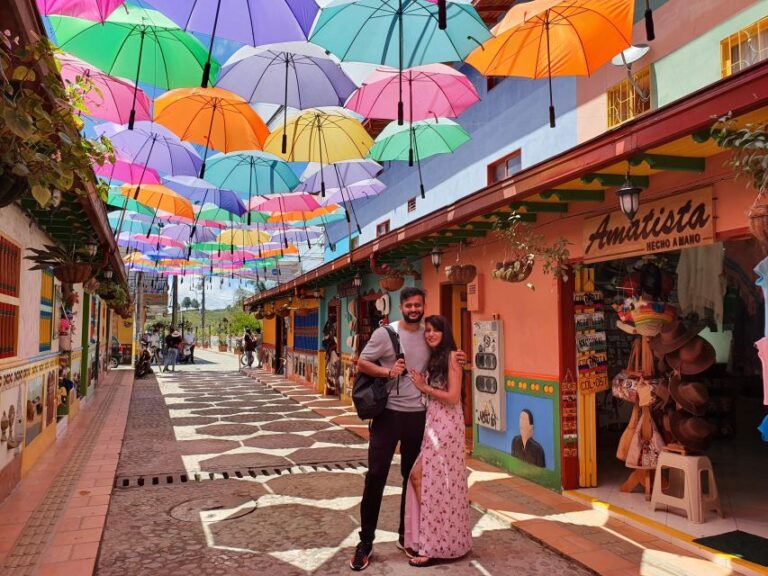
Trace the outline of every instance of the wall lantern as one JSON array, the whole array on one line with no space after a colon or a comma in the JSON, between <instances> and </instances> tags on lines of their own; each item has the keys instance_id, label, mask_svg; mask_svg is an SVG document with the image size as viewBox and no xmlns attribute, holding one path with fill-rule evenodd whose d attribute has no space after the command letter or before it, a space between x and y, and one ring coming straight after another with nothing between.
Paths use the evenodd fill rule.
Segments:
<instances>
[{"instance_id":1,"label":"wall lantern","mask_svg":"<svg viewBox=\"0 0 768 576\"><path fill-rule=\"evenodd\" d=\"M353 282L353 286L356 288L360 288L362 284L362 278L361 274L358 272L354 275Z\"/></svg>"},{"instance_id":2,"label":"wall lantern","mask_svg":"<svg viewBox=\"0 0 768 576\"><path fill-rule=\"evenodd\" d=\"M109 280L112 278L113 274L113 270L109 268L108 268L103 271L103 276L105 280Z\"/></svg>"},{"instance_id":3,"label":"wall lantern","mask_svg":"<svg viewBox=\"0 0 768 576\"><path fill-rule=\"evenodd\" d=\"M631 222L633 220L639 209L641 188L632 183L629 172L627 172L626 178L624 184L617 191L621 210Z\"/></svg>"},{"instance_id":4,"label":"wall lantern","mask_svg":"<svg viewBox=\"0 0 768 576\"><path fill-rule=\"evenodd\" d=\"M62 192L58 189L53 189L51 193L50 204L52 208L57 208L60 206L62 199Z\"/></svg>"},{"instance_id":5,"label":"wall lantern","mask_svg":"<svg viewBox=\"0 0 768 576\"><path fill-rule=\"evenodd\" d=\"M430 253L431 262L435 268L436 272L440 266L443 253L436 245Z\"/></svg>"},{"instance_id":6,"label":"wall lantern","mask_svg":"<svg viewBox=\"0 0 768 576\"><path fill-rule=\"evenodd\" d=\"M85 248L86 248L86 252L90 258L95 257L98 251L99 245L95 240L91 240L86 243Z\"/></svg>"}]
</instances>

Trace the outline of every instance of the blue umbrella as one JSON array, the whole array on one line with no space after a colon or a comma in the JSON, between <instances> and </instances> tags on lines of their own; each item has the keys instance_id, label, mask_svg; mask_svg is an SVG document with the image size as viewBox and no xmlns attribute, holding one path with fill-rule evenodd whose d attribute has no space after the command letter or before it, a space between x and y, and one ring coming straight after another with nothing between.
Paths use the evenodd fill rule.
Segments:
<instances>
[{"instance_id":1,"label":"blue umbrella","mask_svg":"<svg viewBox=\"0 0 768 576\"><path fill-rule=\"evenodd\" d=\"M245 214L247 210L243 203L235 192L217 187L208 181L192 176L172 176L162 178L163 183L169 188L189 199L195 205L212 204L237 216Z\"/></svg>"}]
</instances>

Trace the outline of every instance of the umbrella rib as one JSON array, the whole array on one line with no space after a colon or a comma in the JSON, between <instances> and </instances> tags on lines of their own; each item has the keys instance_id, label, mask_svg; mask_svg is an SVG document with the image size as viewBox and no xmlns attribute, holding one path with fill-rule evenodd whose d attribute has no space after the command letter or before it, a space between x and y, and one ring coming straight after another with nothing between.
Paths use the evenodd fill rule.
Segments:
<instances>
[{"instance_id":1,"label":"umbrella rib","mask_svg":"<svg viewBox=\"0 0 768 576\"><path fill-rule=\"evenodd\" d=\"M160 39L157 34L157 33L154 29L152 32L155 40L155 53L159 52L161 59L163 63L163 68L165 73L166 87L170 89L171 85L170 77L168 69L168 64L166 59L165 54L160 44ZM155 58L155 65L152 69L156 72L157 67L156 64L157 58Z\"/></svg>"}]
</instances>

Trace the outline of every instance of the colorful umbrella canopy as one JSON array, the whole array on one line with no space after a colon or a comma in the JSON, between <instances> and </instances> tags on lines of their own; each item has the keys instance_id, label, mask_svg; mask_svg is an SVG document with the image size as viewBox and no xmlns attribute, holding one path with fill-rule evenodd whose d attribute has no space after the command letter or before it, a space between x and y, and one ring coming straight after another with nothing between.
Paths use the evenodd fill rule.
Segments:
<instances>
[{"instance_id":1,"label":"colorful umbrella canopy","mask_svg":"<svg viewBox=\"0 0 768 576\"><path fill-rule=\"evenodd\" d=\"M183 243L196 242L207 242L215 240L217 235L217 231L202 226L198 226L193 230L189 225L170 225L164 227L162 231L162 235Z\"/></svg>"},{"instance_id":2,"label":"colorful umbrella canopy","mask_svg":"<svg viewBox=\"0 0 768 576\"><path fill-rule=\"evenodd\" d=\"M264 103L281 104L283 108L284 129L281 152L287 153L287 135L285 131L289 107L303 109L320 106L342 105L355 89L355 85L337 62L329 58L323 49L307 42L289 42L258 47L246 46L237 51L223 66L217 85L240 95L251 103Z\"/></svg>"},{"instance_id":3,"label":"colorful umbrella canopy","mask_svg":"<svg viewBox=\"0 0 768 576\"><path fill-rule=\"evenodd\" d=\"M228 0L221 11L221 0L195 0L184 2L177 0L150 0L151 4L165 13L180 26L187 30L203 33L210 36L209 61L213 47L214 38L218 36L254 46L277 42L306 39L318 10L315 0ZM201 86L207 88L209 67L205 68Z\"/></svg>"},{"instance_id":4,"label":"colorful umbrella canopy","mask_svg":"<svg viewBox=\"0 0 768 576\"><path fill-rule=\"evenodd\" d=\"M153 169L116 158L114 163L107 161L102 165L93 164L95 174L103 178L108 180L110 184L116 181L131 184L156 184L160 183L160 178L157 172Z\"/></svg>"},{"instance_id":5,"label":"colorful umbrella canopy","mask_svg":"<svg viewBox=\"0 0 768 576\"><path fill-rule=\"evenodd\" d=\"M432 64L407 69L400 73L397 69L385 67L378 68L349 99L345 106L367 118L386 119L394 120L398 118L399 83L403 82L408 93L404 103L404 117L412 122L436 117L447 117L456 118L472 105L480 100L476 90L469 79L459 71L444 64Z\"/></svg>"},{"instance_id":6,"label":"colorful umbrella canopy","mask_svg":"<svg viewBox=\"0 0 768 576\"><path fill-rule=\"evenodd\" d=\"M135 219L133 215L139 213L126 213L122 226L123 232L130 236L136 234L146 234L159 229L155 226L152 226L147 222ZM113 212L108 215L108 221L114 233L120 224L121 213Z\"/></svg>"},{"instance_id":7,"label":"colorful umbrella canopy","mask_svg":"<svg viewBox=\"0 0 768 576\"><path fill-rule=\"evenodd\" d=\"M214 206L206 206L204 209L198 212L198 221L210 224L224 223L228 222L233 225L242 225L246 223L249 215L253 224L264 223L269 219L269 214L261 212L251 211L248 215L236 216L229 212Z\"/></svg>"},{"instance_id":8,"label":"colorful umbrella canopy","mask_svg":"<svg viewBox=\"0 0 768 576\"><path fill-rule=\"evenodd\" d=\"M197 153L189 143L183 142L173 133L161 125L148 122L137 122L133 130L123 128L109 136L111 142L113 146L123 158L132 163L151 168L164 174L177 175L192 175L197 174L201 165L201 160Z\"/></svg>"},{"instance_id":9,"label":"colorful umbrella canopy","mask_svg":"<svg viewBox=\"0 0 768 576\"><path fill-rule=\"evenodd\" d=\"M322 208L313 195L302 193L291 193L289 194L279 194L262 196L254 198L250 201L249 209L267 212L282 213L290 211L309 211Z\"/></svg>"},{"instance_id":10,"label":"colorful umbrella canopy","mask_svg":"<svg viewBox=\"0 0 768 576\"><path fill-rule=\"evenodd\" d=\"M320 199L320 204L324 206L346 203L350 203L355 200L371 198L378 195L386 189L386 185L377 179L367 179L347 185L342 188L327 188L325 198Z\"/></svg>"},{"instance_id":11,"label":"colorful umbrella canopy","mask_svg":"<svg viewBox=\"0 0 768 576\"><path fill-rule=\"evenodd\" d=\"M130 198L127 198L120 193L119 188L111 188L108 194L108 197L106 202L108 206L121 209L126 212L126 216L130 212L146 215L153 219L157 211Z\"/></svg>"},{"instance_id":12,"label":"colorful umbrella canopy","mask_svg":"<svg viewBox=\"0 0 768 576\"><path fill-rule=\"evenodd\" d=\"M339 210L339 205L322 206L312 209L277 212L273 213L268 222L271 223L288 222L293 223L303 223L310 220L333 214Z\"/></svg>"},{"instance_id":13,"label":"colorful umbrella canopy","mask_svg":"<svg viewBox=\"0 0 768 576\"><path fill-rule=\"evenodd\" d=\"M411 163L414 153L418 167L421 196L425 198L425 193L421 168L421 159L439 154L452 152L462 144L470 139L469 134L457 123L447 119L441 118L420 121L400 126L395 122L388 124L380 134L370 152L370 156L378 161L391 160L407 160Z\"/></svg>"},{"instance_id":14,"label":"colorful umbrella canopy","mask_svg":"<svg viewBox=\"0 0 768 576\"><path fill-rule=\"evenodd\" d=\"M447 20L453 24L445 30L439 28L438 6L428 0L336 0L322 9L310 37L311 41L325 48L344 61L355 61L392 66L400 70L419 65L462 60L481 43L490 38L490 34L474 7L467 3L449 2L447 6ZM401 125L404 120L402 85L400 81L398 104L398 121Z\"/></svg>"},{"instance_id":15,"label":"colorful umbrella canopy","mask_svg":"<svg viewBox=\"0 0 768 576\"><path fill-rule=\"evenodd\" d=\"M87 78L91 85L89 90L84 93L83 99L89 115L98 118L121 124L128 121L132 99L136 92L135 108L136 112L135 118L139 120L147 120L151 119L150 110L150 101L144 92L128 81L108 75L97 68L69 54L59 53L56 58L60 65L60 73L65 83L74 83L78 77Z\"/></svg>"},{"instance_id":16,"label":"colorful umbrella canopy","mask_svg":"<svg viewBox=\"0 0 768 576\"><path fill-rule=\"evenodd\" d=\"M164 230L162 234L147 234L144 236L134 236L133 239L150 244L154 244L159 247L181 248L185 248L186 246L185 242L167 236Z\"/></svg>"},{"instance_id":17,"label":"colorful umbrella canopy","mask_svg":"<svg viewBox=\"0 0 768 576\"><path fill-rule=\"evenodd\" d=\"M164 184L169 188L180 194L194 203L199 205L212 204L235 215L240 216L246 213L246 208L236 193L228 190L219 189L209 182L192 176L178 176L174 177L168 177L163 179Z\"/></svg>"},{"instance_id":18,"label":"colorful umbrella canopy","mask_svg":"<svg viewBox=\"0 0 768 576\"><path fill-rule=\"evenodd\" d=\"M155 101L154 110L155 121L165 126L182 139L206 146L200 173L201 179L205 174L205 161L210 147L227 153L231 151L261 149L270 131L257 113L239 96L229 91L218 88L185 88L168 91Z\"/></svg>"},{"instance_id":19,"label":"colorful umbrella canopy","mask_svg":"<svg viewBox=\"0 0 768 576\"><path fill-rule=\"evenodd\" d=\"M321 175L327 188L341 188L348 184L376 177L383 170L382 166L375 161L367 160L353 160L337 162L323 167L318 164L310 164L305 171L302 183L294 190L298 192L321 192Z\"/></svg>"},{"instance_id":20,"label":"colorful umbrella canopy","mask_svg":"<svg viewBox=\"0 0 768 576\"><path fill-rule=\"evenodd\" d=\"M119 188L121 194L134 199L140 203L171 214L185 217L190 219L194 218L194 213L190 201L179 194L162 185L148 185L140 186L124 185Z\"/></svg>"},{"instance_id":21,"label":"colorful umbrella canopy","mask_svg":"<svg viewBox=\"0 0 768 576\"><path fill-rule=\"evenodd\" d=\"M550 126L555 127L555 113L552 91L552 76L573 75L589 75L631 45L633 23L634 3L626 0L536 0L532 2L515 5L494 29L495 36L471 54L466 61L487 76L520 76L532 78L548 78L550 103L549 110Z\"/></svg>"},{"instance_id":22,"label":"colorful umbrella canopy","mask_svg":"<svg viewBox=\"0 0 768 576\"><path fill-rule=\"evenodd\" d=\"M42 15L64 15L102 22L107 19L112 12L119 6L124 4L124 0L37 0L37 5Z\"/></svg>"},{"instance_id":23,"label":"colorful umbrella canopy","mask_svg":"<svg viewBox=\"0 0 768 576\"><path fill-rule=\"evenodd\" d=\"M237 246L256 246L269 241L271 237L268 233L262 231L252 230L233 229L222 231L216 239L216 241L225 244L231 244Z\"/></svg>"},{"instance_id":24,"label":"colorful umbrella canopy","mask_svg":"<svg viewBox=\"0 0 768 576\"><path fill-rule=\"evenodd\" d=\"M207 56L206 50L199 41L182 30L162 13L132 5L126 5L126 10L116 10L102 23L65 16L50 16L60 47L111 75L133 79L136 84L143 82L167 89L194 85L202 73ZM131 107L128 126L132 130L135 119L135 106ZM212 67L214 76L218 71L218 64L214 61Z\"/></svg>"}]
</instances>

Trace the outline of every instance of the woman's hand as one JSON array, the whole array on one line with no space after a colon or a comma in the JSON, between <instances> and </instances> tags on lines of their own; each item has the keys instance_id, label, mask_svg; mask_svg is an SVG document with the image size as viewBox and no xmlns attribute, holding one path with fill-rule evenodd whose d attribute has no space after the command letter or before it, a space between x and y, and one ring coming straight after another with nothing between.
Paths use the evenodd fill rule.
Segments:
<instances>
[{"instance_id":1,"label":"woman's hand","mask_svg":"<svg viewBox=\"0 0 768 576\"><path fill-rule=\"evenodd\" d=\"M409 372L411 379L418 390L426 394L429 387L426 381L425 373L419 372L412 368Z\"/></svg>"}]
</instances>

